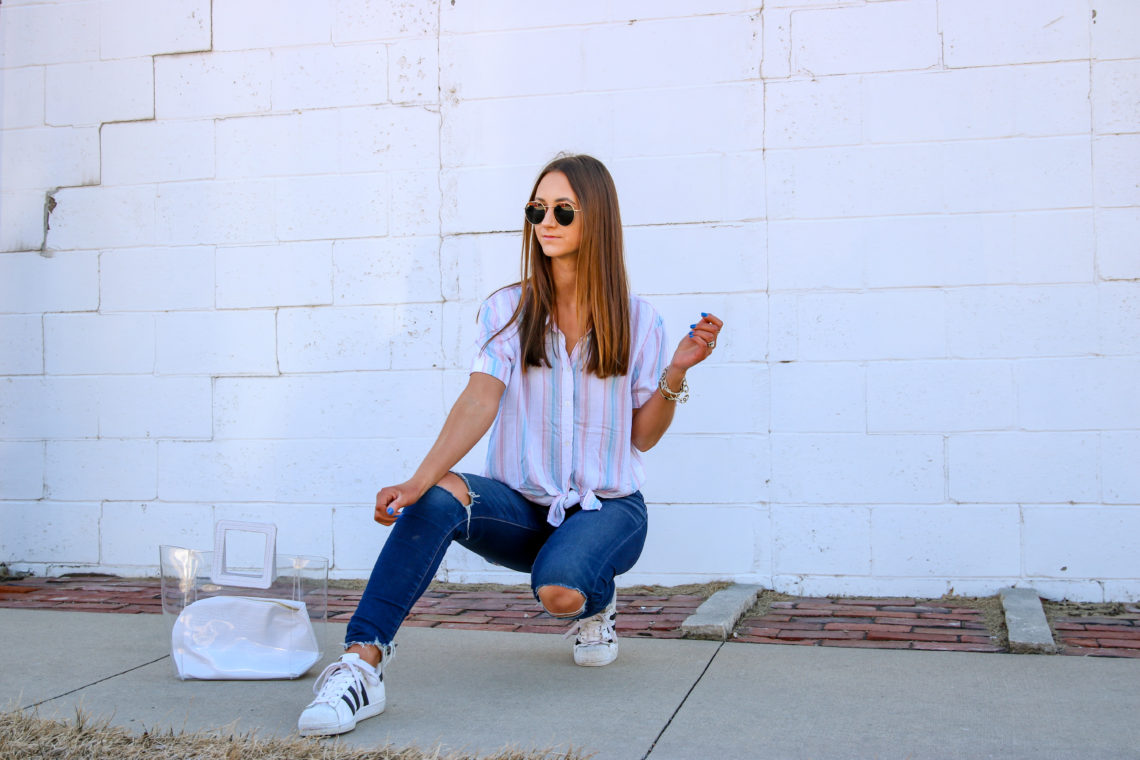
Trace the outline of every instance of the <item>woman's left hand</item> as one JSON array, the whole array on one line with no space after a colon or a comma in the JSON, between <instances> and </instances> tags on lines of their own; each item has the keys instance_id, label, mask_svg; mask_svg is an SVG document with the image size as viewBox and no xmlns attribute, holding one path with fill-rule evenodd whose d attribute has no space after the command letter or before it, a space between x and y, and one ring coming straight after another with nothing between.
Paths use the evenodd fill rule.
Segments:
<instances>
[{"instance_id":1,"label":"woman's left hand","mask_svg":"<svg viewBox=\"0 0 1140 760\"><path fill-rule=\"evenodd\" d=\"M696 324L690 326L691 331L680 343L670 363L674 368L681 370L687 370L709 357L716 347L718 336L723 327L723 322L714 315L702 313L701 318Z\"/></svg>"}]
</instances>

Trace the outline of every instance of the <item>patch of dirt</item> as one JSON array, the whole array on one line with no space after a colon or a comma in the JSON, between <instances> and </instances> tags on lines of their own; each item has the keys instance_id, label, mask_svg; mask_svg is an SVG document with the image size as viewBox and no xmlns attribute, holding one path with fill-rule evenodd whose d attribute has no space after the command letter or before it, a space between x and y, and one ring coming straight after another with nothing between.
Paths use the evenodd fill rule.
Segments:
<instances>
[{"instance_id":1,"label":"patch of dirt","mask_svg":"<svg viewBox=\"0 0 1140 760\"><path fill-rule=\"evenodd\" d=\"M1112 617L1136 613L1138 606L1119 602L1105 603L1083 603L1064 601L1056 601L1042 600L1046 618L1052 623L1055 619L1073 617Z\"/></svg>"},{"instance_id":2,"label":"patch of dirt","mask_svg":"<svg viewBox=\"0 0 1140 760\"><path fill-rule=\"evenodd\" d=\"M217 731L189 733L152 733L133 734L124 729L93 720L80 711L72 721L53 721L20 711L0 712L0 756L6 760L185 760L190 757L196 760L586 760L591 756L573 751L503 749L483 756L461 751L446 753L439 751L389 745L372 749L349 748L337 741L323 741L297 737L277 739Z\"/></svg>"}]
</instances>

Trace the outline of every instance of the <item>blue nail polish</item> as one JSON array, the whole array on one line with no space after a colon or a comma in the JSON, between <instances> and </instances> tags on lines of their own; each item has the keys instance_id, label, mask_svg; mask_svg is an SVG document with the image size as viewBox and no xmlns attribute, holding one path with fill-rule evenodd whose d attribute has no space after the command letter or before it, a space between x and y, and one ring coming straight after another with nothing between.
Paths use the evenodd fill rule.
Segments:
<instances>
[{"instance_id":1,"label":"blue nail polish","mask_svg":"<svg viewBox=\"0 0 1140 760\"><path fill-rule=\"evenodd\" d=\"M706 313L702 312L701 315L703 317L707 317L708 315L708 313Z\"/></svg>"},{"instance_id":2,"label":"blue nail polish","mask_svg":"<svg viewBox=\"0 0 1140 760\"><path fill-rule=\"evenodd\" d=\"M392 507L388 507L387 510L386 509L388 515L392 515L394 514L394 510Z\"/></svg>"},{"instance_id":3,"label":"blue nail polish","mask_svg":"<svg viewBox=\"0 0 1140 760\"><path fill-rule=\"evenodd\" d=\"M688 335L688 337L693 337L694 333L690 331Z\"/></svg>"},{"instance_id":4,"label":"blue nail polish","mask_svg":"<svg viewBox=\"0 0 1140 760\"><path fill-rule=\"evenodd\" d=\"M691 324L690 327L692 329L696 327L696 324Z\"/></svg>"}]
</instances>

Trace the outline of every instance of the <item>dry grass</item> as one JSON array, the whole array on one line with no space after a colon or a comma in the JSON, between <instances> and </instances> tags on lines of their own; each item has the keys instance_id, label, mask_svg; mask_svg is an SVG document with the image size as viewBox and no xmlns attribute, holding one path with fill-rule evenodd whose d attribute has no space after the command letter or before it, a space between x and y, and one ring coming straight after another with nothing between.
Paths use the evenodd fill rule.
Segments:
<instances>
[{"instance_id":1,"label":"dry grass","mask_svg":"<svg viewBox=\"0 0 1140 760\"><path fill-rule=\"evenodd\" d=\"M589 756L572 751L527 751L507 748L487 755L387 746L371 749L350 748L338 742L299 738L263 739L250 735L227 734L223 731L187 733L146 733L135 735L124 729L91 719L82 713L65 722L50 720L17 710L0 713L0 757L4 760L586 760Z\"/></svg>"}]
</instances>

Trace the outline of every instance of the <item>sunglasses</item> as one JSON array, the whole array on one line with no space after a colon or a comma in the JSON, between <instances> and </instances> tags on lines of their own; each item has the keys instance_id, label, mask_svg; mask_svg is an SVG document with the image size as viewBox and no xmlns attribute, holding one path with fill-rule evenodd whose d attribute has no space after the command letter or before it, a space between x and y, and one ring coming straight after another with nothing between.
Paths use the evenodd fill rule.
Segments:
<instances>
[{"instance_id":1,"label":"sunglasses","mask_svg":"<svg viewBox=\"0 0 1140 760\"><path fill-rule=\"evenodd\" d=\"M573 223L576 212L581 213L566 201L556 203L553 207L554 220L561 226L568 226ZM543 223L548 209L547 205L539 201L531 201L525 205L525 218L533 225L539 225Z\"/></svg>"}]
</instances>

